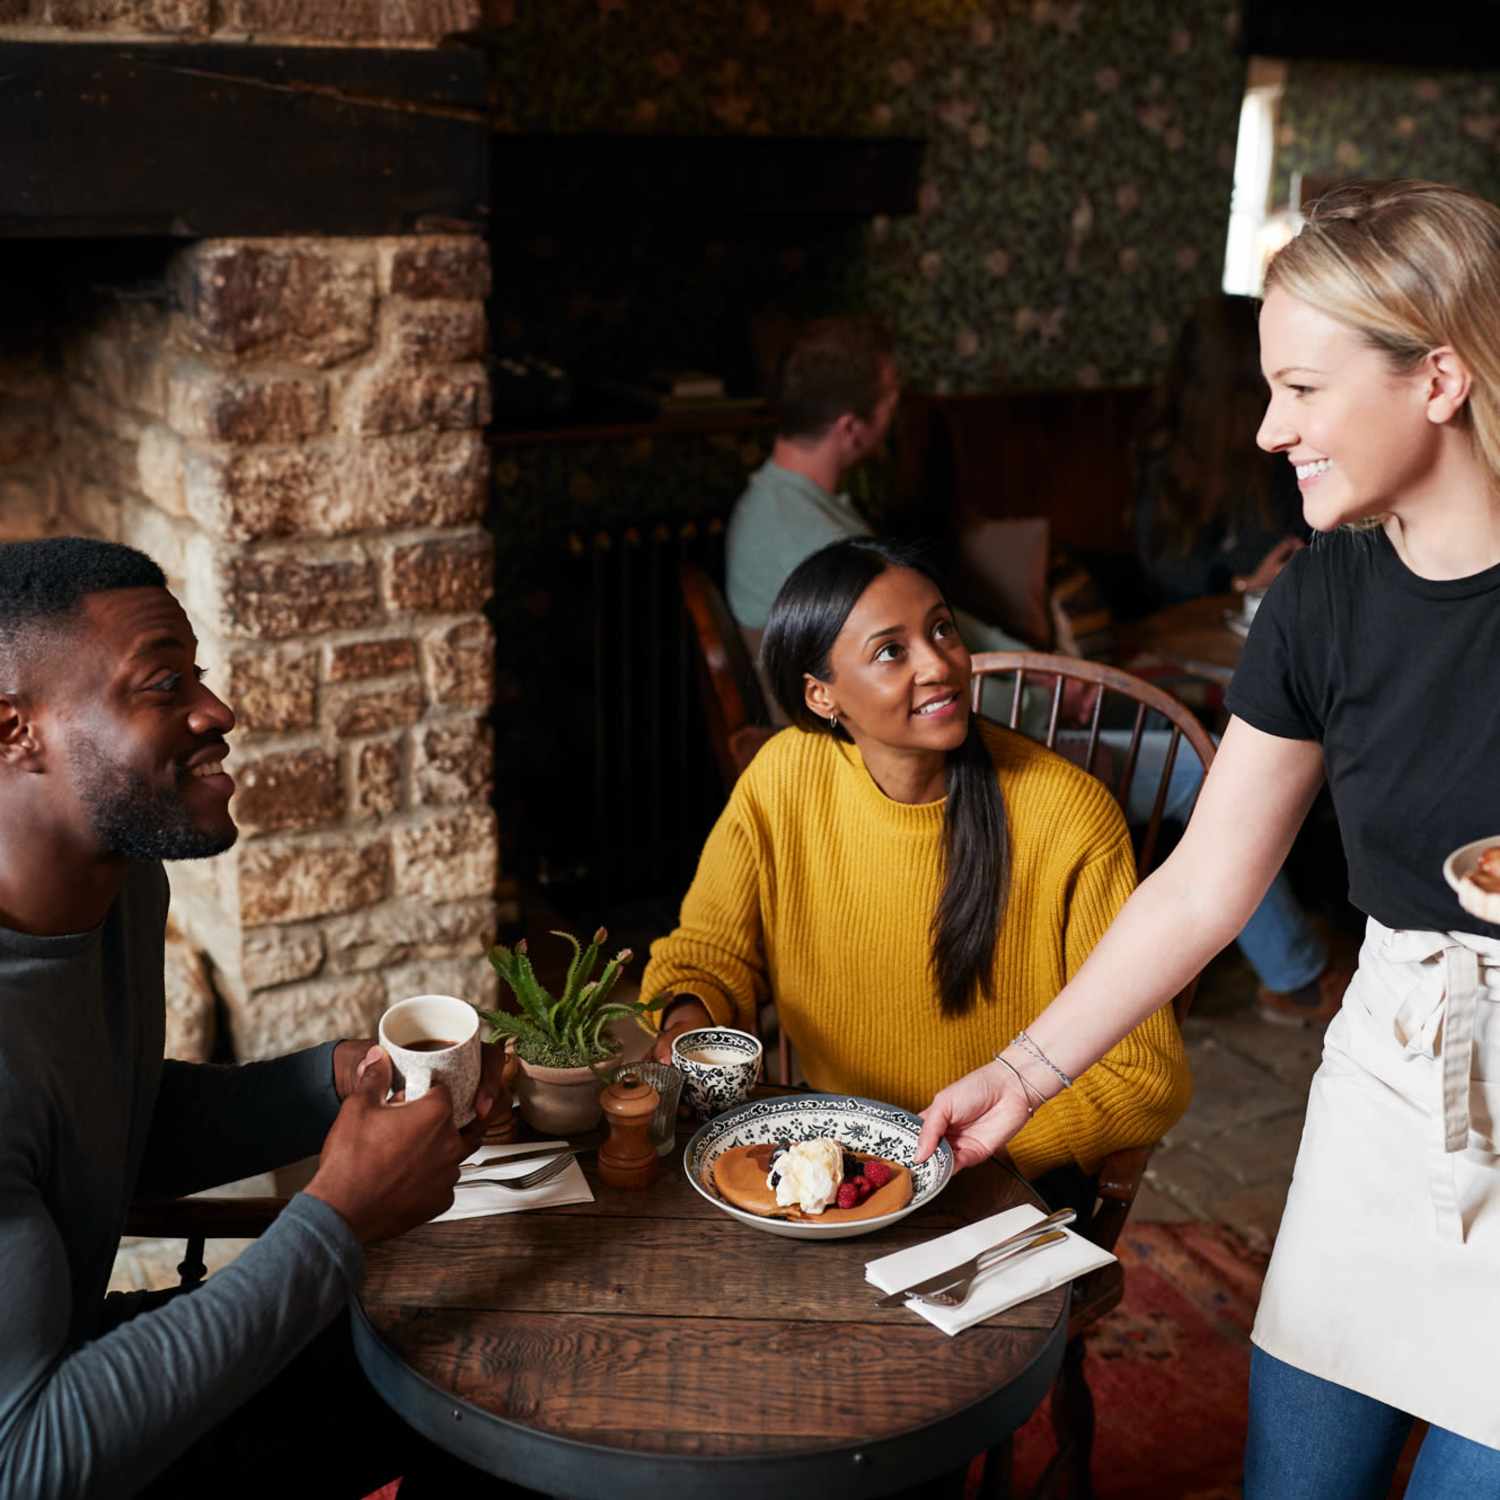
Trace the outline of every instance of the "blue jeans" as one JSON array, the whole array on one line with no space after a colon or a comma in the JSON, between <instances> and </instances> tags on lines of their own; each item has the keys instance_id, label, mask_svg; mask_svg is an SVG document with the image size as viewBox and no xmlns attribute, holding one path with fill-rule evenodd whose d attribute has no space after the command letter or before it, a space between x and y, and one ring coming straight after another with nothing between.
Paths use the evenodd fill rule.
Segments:
<instances>
[{"instance_id":1,"label":"blue jeans","mask_svg":"<svg viewBox=\"0 0 1500 1500\"><path fill-rule=\"evenodd\" d=\"M1305 1373L1254 1347L1251 1361L1250 1408L1243 1493L1246 1500L1385 1500L1398 1459L1415 1419L1410 1415L1347 1388ZM1405 1493L1406 1500L1451 1500L1500 1494L1500 1451L1430 1425Z\"/></svg>"},{"instance_id":2,"label":"blue jeans","mask_svg":"<svg viewBox=\"0 0 1500 1500\"><path fill-rule=\"evenodd\" d=\"M1297 901L1284 874L1280 872L1238 936L1238 945L1265 988L1282 993L1299 989L1317 979L1327 964L1328 952ZM1170 739L1168 731L1144 732L1126 807L1127 821L1134 827L1148 822ZM1179 744L1164 805L1164 816L1185 825L1204 777L1198 757L1185 741ZM1123 758L1128 751L1130 735L1122 732L1106 732L1099 737Z\"/></svg>"}]
</instances>

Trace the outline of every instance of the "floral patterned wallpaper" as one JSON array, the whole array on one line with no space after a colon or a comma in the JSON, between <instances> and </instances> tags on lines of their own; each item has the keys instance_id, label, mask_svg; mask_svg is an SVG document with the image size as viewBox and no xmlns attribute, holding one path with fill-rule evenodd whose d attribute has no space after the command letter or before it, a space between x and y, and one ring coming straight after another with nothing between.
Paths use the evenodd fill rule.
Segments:
<instances>
[{"instance_id":1,"label":"floral patterned wallpaper","mask_svg":"<svg viewBox=\"0 0 1500 1500\"><path fill-rule=\"evenodd\" d=\"M1500 201L1500 87L1492 73L1437 72L1356 64L1293 62L1289 67L1282 98L1272 203L1277 207L1287 203L1293 171L1322 179L1345 177L1423 177L1457 184Z\"/></svg>"},{"instance_id":2,"label":"floral patterned wallpaper","mask_svg":"<svg viewBox=\"0 0 1500 1500\"><path fill-rule=\"evenodd\" d=\"M858 290L896 329L909 380L936 391L1138 382L1154 375L1189 304L1219 284L1244 62L1234 50L1237 10L1226 0L744 0L489 0L489 19L499 30L498 94L502 128L535 131L917 135L929 140L918 215L875 220L860 232ZM781 250L788 275L798 271L797 246ZM556 236L543 236L544 255L557 260Z\"/></svg>"},{"instance_id":3,"label":"floral patterned wallpaper","mask_svg":"<svg viewBox=\"0 0 1500 1500\"><path fill-rule=\"evenodd\" d=\"M892 324L909 386L950 392L1148 382L1162 365L1188 305L1219 287L1244 63L1235 50L1236 15L1229 0L487 0L502 126L513 131L901 135L927 139L919 213L855 224L700 225L689 210L673 223L496 222L495 352L542 354L581 374L586 365L627 378L632 357L690 364L710 352L730 379L754 379L748 317L871 308ZM644 841L621 823L641 799L620 792L641 725L611 693L681 656L680 647L647 649L643 621L681 630L673 579L679 548L716 568L716 527L769 447L764 427L729 433L499 446L490 523L497 540L497 791L508 866L556 881L611 865L597 845ZM673 889L700 845L704 807L688 798L679 844L689 861L663 884L627 858L639 892ZM895 491L890 471L867 465L856 488L872 515L888 523ZM598 687L595 632L606 621L614 659ZM666 581L633 609L621 601L657 568Z\"/></svg>"}]
</instances>

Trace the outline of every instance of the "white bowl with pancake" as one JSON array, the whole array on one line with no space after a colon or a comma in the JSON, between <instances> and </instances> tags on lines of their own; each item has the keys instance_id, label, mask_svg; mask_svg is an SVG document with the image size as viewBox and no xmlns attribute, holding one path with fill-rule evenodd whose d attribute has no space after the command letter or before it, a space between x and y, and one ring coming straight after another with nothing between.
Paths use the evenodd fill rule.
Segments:
<instances>
[{"instance_id":1,"label":"white bowl with pancake","mask_svg":"<svg viewBox=\"0 0 1500 1500\"><path fill-rule=\"evenodd\" d=\"M690 1139L684 1151L684 1169L691 1184L720 1211L751 1227L786 1237L805 1239L842 1239L866 1234L895 1222L931 1201L947 1184L953 1173L952 1150L945 1141L928 1161L918 1165L913 1161L922 1121L916 1115L892 1105L855 1096L809 1093L748 1101L705 1123ZM825 1214L781 1216L749 1210L727 1199L714 1170L746 1158L753 1149L830 1138L851 1154L885 1160L905 1173L854 1211L830 1208Z\"/></svg>"},{"instance_id":2,"label":"white bowl with pancake","mask_svg":"<svg viewBox=\"0 0 1500 1500\"><path fill-rule=\"evenodd\" d=\"M1490 923L1500 924L1500 853L1490 862L1494 868L1490 873L1480 868L1482 858L1491 850L1500 851L1500 836L1492 836L1463 845L1449 854L1443 865L1443 877L1456 893L1460 905L1472 915Z\"/></svg>"}]
</instances>

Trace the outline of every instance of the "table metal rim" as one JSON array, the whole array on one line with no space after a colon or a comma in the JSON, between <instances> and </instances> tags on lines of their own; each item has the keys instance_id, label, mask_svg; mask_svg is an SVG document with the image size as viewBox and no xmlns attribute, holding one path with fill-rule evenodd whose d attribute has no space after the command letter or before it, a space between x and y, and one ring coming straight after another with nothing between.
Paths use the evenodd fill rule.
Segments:
<instances>
[{"instance_id":1,"label":"table metal rim","mask_svg":"<svg viewBox=\"0 0 1500 1500\"><path fill-rule=\"evenodd\" d=\"M411 1367L375 1329L358 1297L351 1302L353 1341L358 1361L377 1393L402 1419L450 1453L500 1478L579 1500L658 1500L665 1476L676 1494L721 1500L750 1500L795 1477L802 1485L834 1484L848 1500L884 1495L964 1461L1007 1437L1037 1408L1059 1371L1064 1355L1070 1299L1065 1299L1051 1332L1026 1367L1004 1387L919 1428L838 1447L746 1456L683 1455L620 1448L560 1436L484 1409L447 1391ZM490 1461L495 1448L478 1435L497 1428L523 1462L498 1469ZM994 1408L1013 1407L1019 1399L1026 1409L1009 1427L997 1431ZM933 1453L942 1453L941 1467L934 1469Z\"/></svg>"}]
</instances>

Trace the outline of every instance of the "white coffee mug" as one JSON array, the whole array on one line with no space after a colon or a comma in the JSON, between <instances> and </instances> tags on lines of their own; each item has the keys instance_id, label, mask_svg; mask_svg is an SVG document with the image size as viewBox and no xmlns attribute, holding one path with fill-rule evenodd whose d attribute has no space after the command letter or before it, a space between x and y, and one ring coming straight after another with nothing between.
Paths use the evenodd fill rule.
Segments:
<instances>
[{"instance_id":1,"label":"white coffee mug","mask_svg":"<svg viewBox=\"0 0 1500 1500\"><path fill-rule=\"evenodd\" d=\"M481 1061L478 1011L466 1001L451 996L423 995L400 1001L388 1009L379 1022L379 1039L404 1083L407 1103L423 1097L435 1082L443 1082L451 1095L454 1124L461 1128L475 1117L474 1101L479 1082Z\"/></svg>"}]
</instances>

